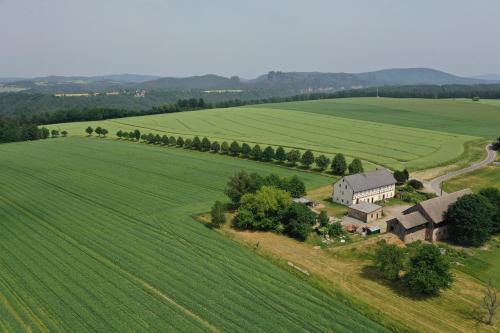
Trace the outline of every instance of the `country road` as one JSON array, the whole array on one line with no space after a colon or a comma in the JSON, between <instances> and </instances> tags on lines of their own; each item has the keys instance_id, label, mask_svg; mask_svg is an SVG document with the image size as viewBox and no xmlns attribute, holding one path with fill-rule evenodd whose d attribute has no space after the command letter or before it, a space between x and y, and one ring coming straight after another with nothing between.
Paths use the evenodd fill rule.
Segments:
<instances>
[{"instance_id":1,"label":"country road","mask_svg":"<svg viewBox=\"0 0 500 333\"><path fill-rule=\"evenodd\" d=\"M483 160L463 169L457 170L435 178L425 183L425 187L429 188L438 195L440 195L447 192L442 191L441 186L442 182L454 177L460 175L474 171L493 162L496 156L496 151L492 150L491 144L486 146L487 153L487 157Z\"/></svg>"}]
</instances>

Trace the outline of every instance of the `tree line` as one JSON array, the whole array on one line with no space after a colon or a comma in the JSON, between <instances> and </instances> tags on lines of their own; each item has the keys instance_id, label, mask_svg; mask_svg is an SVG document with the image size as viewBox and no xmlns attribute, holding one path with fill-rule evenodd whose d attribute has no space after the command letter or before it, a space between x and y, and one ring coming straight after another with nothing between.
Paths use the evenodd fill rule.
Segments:
<instances>
[{"instance_id":1,"label":"tree line","mask_svg":"<svg viewBox=\"0 0 500 333\"><path fill-rule=\"evenodd\" d=\"M30 141L44 139L51 137L57 137L61 135L65 137L69 134L66 130L59 133L59 131L54 129L50 131L45 127L38 127L36 124L25 118L6 117L0 116L0 143L16 142L23 141Z\"/></svg>"},{"instance_id":2,"label":"tree line","mask_svg":"<svg viewBox=\"0 0 500 333\"><path fill-rule=\"evenodd\" d=\"M307 150L302 153L297 149L293 149L286 151L282 146L278 146L275 150L272 146L267 146L263 148L258 144L251 146L247 143L240 144L238 141L226 142L212 141L206 137L200 139L199 135L192 138L187 138L149 133L143 133L138 129L131 131L118 130L116 133L117 138L137 141L141 141L150 144L185 148L205 152L220 153L236 157L250 158L254 160L268 162L275 162L293 167L300 165L302 168L322 172L330 168L332 174L341 176L347 173L352 174L363 172L364 170L362 162L358 158L354 159L348 164L343 154L337 153L332 160L323 154L316 156L311 150ZM86 133L90 135L88 131L92 127L86 128Z\"/></svg>"}]
</instances>

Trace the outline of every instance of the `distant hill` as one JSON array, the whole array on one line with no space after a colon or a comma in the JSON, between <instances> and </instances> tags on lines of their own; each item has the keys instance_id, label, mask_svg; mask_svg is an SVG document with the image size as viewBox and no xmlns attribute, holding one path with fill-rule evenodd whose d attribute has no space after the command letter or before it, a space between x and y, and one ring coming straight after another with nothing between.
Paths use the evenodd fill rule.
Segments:
<instances>
[{"instance_id":1,"label":"distant hill","mask_svg":"<svg viewBox=\"0 0 500 333\"><path fill-rule=\"evenodd\" d=\"M437 85L460 84L480 84L493 82L479 78L467 78L428 68L398 68L360 73L332 73L310 72L289 72L273 71L249 80L242 80L235 76L230 78L212 74L188 77L159 77L147 75L125 74L84 77L85 76L51 76L12 81L0 78L0 84L27 89L29 92L47 94L62 93L101 92L124 89L141 89L161 91L227 90L242 90L259 92L269 97L268 93L274 96L286 96L303 93L320 92L329 92L389 85L415 85L424 84ZM487 76L491 79L495 77Z\"/></svg>"},{"instance_id":2,"label":"distant hill","mask_svg":"<svg viewBox=\"0 0 500 333\"><path fill-rule=\"evenodd\" d=\"M472 77L473 78L477 79L486 80L497 82L499 82L500 84L500 74L496 74L490 73L492 74L488 74L480 75Z\"/></svg>"}]
</instances>

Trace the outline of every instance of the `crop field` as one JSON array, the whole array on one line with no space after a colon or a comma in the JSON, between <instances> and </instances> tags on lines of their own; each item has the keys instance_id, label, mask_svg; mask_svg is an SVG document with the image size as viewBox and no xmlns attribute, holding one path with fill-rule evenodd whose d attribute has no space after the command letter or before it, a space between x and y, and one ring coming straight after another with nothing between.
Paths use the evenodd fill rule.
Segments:
<instances>
[{"instance_id":1,"label":"crop field","mask_svg":"<svg viewBox=\"0 0 500 333\"><path fill-rule=\"evenodd\" d=\"M300 111L366 121L432 130L487 138L491 139L499 137L500 119L500 100L482 100L478 102L462 99L453 100L449 99L410 99L388 98L346 98L344 99L334 99L259 105L258 107Z\"/></svg>"},{"instance_id":2,"label":"crop field","mask_svg":"<svg viewBox=\"0 0 500 333\"><path fill-rule=\"evenodd\" d=\"M500 166L487 166L480 169L472 172L455 177L443 183L443 189L448 192L458 191L462 189L469 188L475 191L479 190L486 187L495 187L500 189Z\"/></svg>"},{"instance_id":3,"label":"crop field","mask_svg":"<svg viewBox=\"0 0 500 333\"><path fill-rule=\"evenodd\" d=\"M0 299L0 331L54 332L65 331L81 332L172 331L196 332L243 331L290 331L381 332L385 329L291 274L274 266L254 253L192 219L192 215L207 211L215 199L225 199L222 191L229 176L238 170L244 169L265 174L273 172L286 175L298 172L261 163L177 149L167 149L94 138L69 138L0 145ZM300 173L310 188L330 183L330 178L311 173Z\"/></svg>"},{"instance_id":4,"label":"crop field","mask_svg":"<svg viewBox=\"0 0 500 333\"><path fill-rule=\"evenodd\" d=\"M461 155L464 151L464 143L476 138L472 136L419 129L346 118L311 112L301 112L279 109L283 104L273 104L266 108L248 107L207 110L109 120L98 122L84 122L52 125L51 128L69 131L70 135L85 135L84 129L89 125L93 127L99 126L106 127L112 136L119 129L128 131L138 128L142 131L177 136L192 137L196 135L219 141L226 140L277 146L281 145L287 148L310 149L318 154L322 153L331 157L336 153L343 153L350 159L357 157L365 161L365 170L374 169L378 164L393 169L406 167L411 170L423 169L443 164Z\"/></svg>"}]
</instances>

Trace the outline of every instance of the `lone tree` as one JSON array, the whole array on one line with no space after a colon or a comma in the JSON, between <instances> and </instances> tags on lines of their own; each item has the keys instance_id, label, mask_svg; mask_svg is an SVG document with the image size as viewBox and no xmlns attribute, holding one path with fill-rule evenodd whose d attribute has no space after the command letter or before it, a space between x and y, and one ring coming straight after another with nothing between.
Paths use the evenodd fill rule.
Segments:
<instances>
[{"instance_id":1,"label":"lone tree","mask_svg":"<svg viewBox=\"0 0 500 333\"><path fill-rule=\"evenodd\" d=\"M387 244L386 240L382 240L378 242L378 246L376 250L375 259L375 263L379 270L386 279L393 281L399 279L399 274L404 268L404 262L405 254L403 249L394 244Z\"/></svg>"},{"instance_id":2,"label":"lone tree","mask_svg":"<svg viewBox=\"0 0 500 333\"><path fill-rule=\"evenodd\" d=\"M341 176L345 174L347 168L347 164L344 155L340 153L336 154L332 161L331 167L332 169L333 174Z\"/></svg>"},{"instance_id":3,"label":"lone tree","mask_svg":"<svg viewBox=\"0 0 500 333\"><path fill-rule=\"evenodd\" d=\"M355 158L357 159L353 159L351 163L349 164L348 169L350 174L354 174L361 173L364 171L362 163L359 159Z\"/></svg>"},{"instance_id":4,"label":"lone tree","mask_svg":"<svg viewBox=\"0 0 500 333\"><path fill-rule=\"evenodd\" d=\"M259 145L257 143L252 149L251 154L252 158L256 160L258 160L262 159L262 151Z\"/></svg>"},{"instance_id":5,"label":"lone tree","mask_svg":"<svg viewBox=\"0 0 500 333\"><path fill-rule=\"evenodd\" d=\"M215 141L211 143L211 145L210 150L215 153L218 153L220 150L220 143L219 145L218 141Z\"/></svg>"},{"instance_id":6,"label":"lone tree","mask_svg":"<svg viewBox=\"0 0 500 333\"><path fill-rule=\"evenodd\" d=\"M327 168L330 163L330 159L324 155L319 155L321 156L316 157L315 162L316 165L319 170L323 171Z\"/></svg>"},{"instance_id":7,"label":"lone tree","mask_svg":"<svg viewBox=\"0 0 500 333\"><path fill-rule=\"evenodd\" d=\"M496 289L493 285L491 280L489 280L486 287L484 299L483 297L483 306L486 310L487 312L487 316L486 323L489 325L493 325L493 319L495 315L496 311L500 305L500 301L497 299L497 295L498 291Z\"/></svg>"},{"instance_id":8,"label":"lone tree","mask_svg":"<svg viewBox=\"0 0 500 333\"><path fill-rule=\"evenodd\" d=\"M209 139L206 137L204 137L201 142L201 150L204 151L209 151L211 147L211 143Z\"/></svg>"},{"instance_id":9,"label":"lone tree","mask_svg":"<svg viewBox=\"0 0 500 333\"><path fill-rule=\"evenodd\" d=\"M440 249L431 244L424 244L418 248L416 253L410 260L409 269L405 277L405 281L409 288L415 293L428 296L433 295L437 295L441 289L448 288L452 282L453 278L450 272L450 266L448 261L441 254Z\"/></svg>"},{"instance_id":10,"label":"lone tree","mask_svg":"<svg viewBox=\"0 0 500 333\"><path fill-rule=\"evenodd\" d=\"M445 215L445 221L451 226L450 233L451 239L460 245L471 246L479 246L485 243L491 235L492 223L491 218L493 214L493 208L490 202L483 196L476 194L469 194L460 198L453 204L449 208Z\"/></svg>"},{"instance_id":11,"label":"lone tree","mask_svg":"<svg viewBox=\"0 0 500 333\"><path fill-rule=\"evenodd\" d=\"M251 148L247 143L243 143L241 147L241 155L245 157L249 157L249 156L251 152Z\"/></svg>"},{"instance_id":12,"label":"lone tree","mask_svg":"<svg viewBox=\"0 0 500 333\"><path fill-rule=\"evenodd\" d=\"M123 136L123 131L122 130L118 130L116 133L116 136L121 139Z\"/></svg>"},{"instance_id":13,"label":"lone tree","mask_svg":"<svg viewBox=\"0 0 500 333\"><path fill-rule=\"evenodd\" d=\"M275 154L275 158L278 162L283 163L286 159L286 153L283 147L279 146L276 150Z\"/></svg>"},{"instance_id":14,"label":"lone tree","mask_svg":"<svg viewBox=\"0 0 500 333\"><path fill-rule=\"evenodd\" d=\"M293 166L300 160L301 155L299 150L293 149L286 154L286 158L289 163Z\"/></svg>"},{"instance_id":15,"label":"lone tree","mask_svg":"<svg viewBox=\"0 0 500 333\"><path fill-rule=\"evenodd\" d=\"M63 130L61 133L61 134L63 137L67 137L68 133L66 130Z\"/></svg>"},{"instance_id":16,"label":"lone tree","mask_svg":"<svg viewBox=\"0 0 500 333\"><path fill-rule=\"evenodd\" d=\"M301 163L302 163L304 167L309 168L314 162L314 155L311 150L306 150L302 155L301 159Z\"/></svg>"},{"instance_id":17,"label":"lone tree","mask_svg":"<svg viewBox=\"0 0 500 333\"><path fill-rule=\"evenodd\" d=\"M262 157L264 161L269 162L273 160L275 155L274 149L270 146L268 146L264 149L263 154L263 156Z\"/></svg>"},{"instance_id":18,"label":"lone tree","mask_svg":"<svg viewBox=\"0 0 500 333\"><path fill-rule=\"evenodd\" d=\"M94 131L92 127L88 126L85 130L85 131L89 136L92 135L92 134Z\"/></svg>"},{"instance_id":19,"label":"lone tree","mask_svg":"<svg viewBox=\"0 0 500 333\"><path fill-rule=\"evenodd\" d=\"M231 155L236 156L238 156L240 152L240 147L238 143L239 142L233 141L230 146L229 150Z\"/></svg>"},{"instance_id":20,"label":"lone tree","mask_svg":"<svg viewBox=\"0 0 500 333\"><path fill-rule=\"evenodd\" d=\"M220 201L216 201L212 207L211 212L211 224L215 227L219 227L223 225L226 221L225 215L224 212L224 206Z\"/></svg>"}]
</instances>

